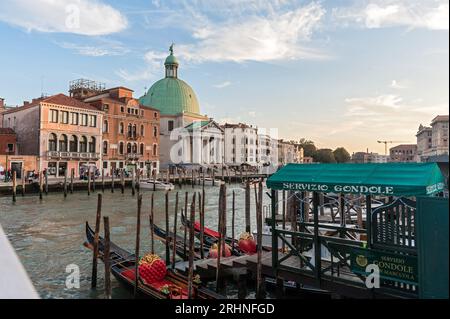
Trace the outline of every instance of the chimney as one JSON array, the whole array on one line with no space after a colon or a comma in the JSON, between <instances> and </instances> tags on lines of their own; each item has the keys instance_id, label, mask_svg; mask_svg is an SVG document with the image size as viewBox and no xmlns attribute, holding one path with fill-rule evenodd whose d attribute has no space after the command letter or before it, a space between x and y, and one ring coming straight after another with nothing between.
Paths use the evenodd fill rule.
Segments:
<instances>
[{"instance_id":1,"label":"chimney","mask_svg":"<svg viewBox=\"0 0 450 319\"><path fill-rule=\"evenodd\" d=\"M29 105L31 103L28 101L24 101L23 104L25 106Z\"/></svg>"},{"instance_id":2,"label":"chimney","mask_svg":"<svg viewBox=\"0 0 450 319\"><path fill-rule=\"evenodd\" d=\"M0 98L0 108L3 108L5 106L4 101L4 99L2 98Z\"/></svg>"}]
</instances>

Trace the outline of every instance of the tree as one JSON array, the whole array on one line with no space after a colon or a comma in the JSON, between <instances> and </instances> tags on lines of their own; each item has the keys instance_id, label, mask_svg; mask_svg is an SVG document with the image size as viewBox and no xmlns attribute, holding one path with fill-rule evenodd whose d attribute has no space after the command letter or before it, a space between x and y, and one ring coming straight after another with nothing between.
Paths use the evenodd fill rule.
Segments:
<instances>
[{"instance_id":1,"label":"tree","mask_svg":"<svg viewBox=\"0 0 450 319\"><path fill-rule=\"evenodd\" d=\"M351 157L348 151L343 147L337 147L333 152L335 159L337 163L345 163L350 161Z\"/></svg>"},{"instance_id":2,"label":"tree","mask_svg":"<svg viewBox=\"0 0 450 319\"><path fill-rule=\"evenodd\" d=\"M303 148L304 152L304 156L309 157L314 157L314 155L316 152L316 146L315 146L313 141L305 139L306 138L301 138L298 144Z\"/></svg>"},{"instance_id":3,"label":"tree","mask_svg":"<svg viewBox=\"0 0 450 319\"><path fill-rule=\"evenodd\" d=\"M336 159L335 158L332 150L330 149L318 149L313 156L315 162L322 163L336 163Z\"/></svg>"}]
</instances>

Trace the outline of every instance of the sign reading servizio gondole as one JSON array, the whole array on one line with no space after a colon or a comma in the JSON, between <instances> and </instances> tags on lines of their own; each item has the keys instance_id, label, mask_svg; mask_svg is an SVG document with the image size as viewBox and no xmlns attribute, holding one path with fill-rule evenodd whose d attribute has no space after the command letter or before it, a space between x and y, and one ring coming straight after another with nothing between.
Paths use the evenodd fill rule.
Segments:
<instances>
[{"instance_id":1,"label":"sign reading servizio gondole","mask_svg":"<svg viewBox=\"0 0 450 319\"><path fill-rule=\"evenodd\" d=\"M371 249L366 249L354 248L351 252L351 270L356 273L364 275L370 275L366 271L367 265L374 264L378 266L380 271L380 278L390 280L411 284L418 284L417 275L418 271L417 270L418 265L416 256L394 254Z\"/></svg>"},{"instance_id":2,"label":"sign reading servizio gondole","mask_svg":"<svg viewBox=\"0 0 450 319\"><path fill-rule=\"evenodd\" d=\"M347 185L335 184L327 185L329 184L306 183L299 183L283 182L283 189L289 190L304 191L330 192L341 193L349 193L372 194L379 194L392 195L398 193L399 189L392 186L359 185ZM443 189L445 184L439 183L434 185L429 186L425 189L427 194L431 194Z\"/></svg>"}]
</instances>

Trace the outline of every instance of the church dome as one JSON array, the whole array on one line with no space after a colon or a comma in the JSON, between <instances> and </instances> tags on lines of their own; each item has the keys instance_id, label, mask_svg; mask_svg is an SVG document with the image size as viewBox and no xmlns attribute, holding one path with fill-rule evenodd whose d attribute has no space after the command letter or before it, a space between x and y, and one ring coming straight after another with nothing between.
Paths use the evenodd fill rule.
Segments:
<instances>
[{"instance_id":1,"label":"church dome","mask_svg":"<svg viewBox=\"0 0 450 319\"><path fill-rule=\"evenodd\" d=\"M186 82L176 78L167 77L156 82L148 91L144 96L140 98L140 102L142 105L158 109L162 115L174 115L185 112L199 114L200 110L198 101L194 91Z\"/></svg>"},{"instance_id":2,"label":"church dome","mask_svg":"<svg viewBox=\"0 0 450 319\"><path fill-rule=\"evenodd\" d=\"M200 114L200 107L195 92L187 83L182 80L178 79L178 68L179 64L177 59L173 54L173 44L170 49L170 55L165 59L166 77L154 83L144 96L139 99L141 105L157 109L160 111L161 115L175 115L181 113L189 113Z\"/></svg>"}]
</instances>

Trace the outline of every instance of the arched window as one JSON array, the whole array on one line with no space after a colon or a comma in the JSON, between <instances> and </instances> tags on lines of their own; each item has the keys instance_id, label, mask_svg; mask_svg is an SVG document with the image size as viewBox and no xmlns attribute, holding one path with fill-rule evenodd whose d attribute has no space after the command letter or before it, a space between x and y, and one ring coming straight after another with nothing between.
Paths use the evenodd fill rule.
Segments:
<instances>
[{"instance_id":1,"label":"arched window","mask_svg":"<svg viewBox=\"0 0 450 319\"><path fill-rule=\"evenodd\" d=\"M137 143L134 143L133 146L132 152L133 154L137 154Z\"/></svg>"},{"instance_id":2,"label":"arched window","mask_svg":"<svg viewBox=\"0 0 450 319\"><path fill-rule=\"evenodd\" d=\"M133 126L132 137L136 137L137 135L137 127L135 123Z\"/></svg>"},{"instance_id":3,"label":"arched window","mask_svg":"<svg viewBox=\"0 0 450 319\"><path fill-rule=\"evenodd\" d=\"M107 141L103 141L103 154L106 155L107 155L108 151L108 143Z\"/></svg>"},{"instance_id":4,"label":"arched window","mask_svg":"<svg viewBox=\"0 0 450 319\"><path fill-rule=\"evenodd\" d=\"M106 120L104 120L103 127L103 133L107 133L109 129L108 121Z\"/></svg>"},{"instance_id":5,"label":"arched window","mask_svg":"<svg viewBox=\"0 0 450 319\"><path fill-rule=\"evenodd\" d=\"M142 155L144 154L144 145L142 142L140 145L139 154Z\"/></svg>"},{"instance_id":6,"label":"arched window","mask_svg":"<svg viewBox=\"0 0 450 319\"><path fill-rule=\"evenodd\" d=\"M95 153L96 151L96 141L95 137L91 137L89 141L89 152L91 153Z\"/></svg>"},{"instance_id":7,"label":"arched window","mask_svg":"<svg viewBox=\"0 0 450 319\"><path fill-rule=\"evenodd\" d=\"M78 152L78 140L77 136L73 135L72 135L70 139L69 146L69 151L72 152Z\"/></svg>"},{"instance_id":8,"label":"arched window","mask_svg":"<svg viewBox=\"0 0 450 319\"><path fill-rule=\"evenodd\" d=\"M130 154L132 150L131 143L127 143L127 154Z\"/></svg>"},{"instance_id":9,"label":"arched window","mask_svg":"<svg viewBox=\"0 0 450 319\"><path fill-rule=\"evenodd\" d=\"M79 147L79 152L84 153L88 152L87 151L87 140L86 136L82 136L80 140Z\"/></svg>"},{"instance_id":10,"label":"arched window","mask_svg":"<svg viewBox=\"0 0 450 319\"><path fill-rule=\"evenodd\" d=\"M157 154L157 144L154 144L153 147L153 156L156 156Z\"/></svg>"},{"instance_id":11,"label":"arched window","mask_svg":"<svg viewBox=\"0 0 450 319\"><path fill-rule=\"evenodd\" d=\"M119 134L124 134L124 126L123 122L120 122L119 127Z\"/></svg>"},{"instance_id":12,"label":"arched window","mask_svg":"<svg viewBox=\"0 0 450 319\"><path fill-rule=\"evenodd\" d=\"M125 143L121 142L119 144L119 154L123 155L124 153L124 144Z\"/></svg>"},{"instance_id":13,"label":"arched window","mask_svg":"<svg viewBox=\"0 0 450 319\"><path fill-rule=\"evenodd\" d=\"M49 136L49 141L48 150L51 151L57 151L57 138L56 134L52 133Z\"/></svg>"},{"instance_id":14,"label":"arched window","mask_svg":"<svg viewBox=\"0 0 450 319\"><path fill-rule=\"evenodd\" d=\"M63 134L64 135L61 135L59 142L59 151L62 152L67 152L68 142L68 140L67 135Z\"/></svg>"},{"instance_id":15,"label":"arched window","mask_svg":"<svg viewBox=\"0 0 450 319\"><path fill-rule=\"evenodd\" d=\"M156 137L157 137L158 131L157 127L155 125L153 128L153 136Z\"/></svg>"},{"instance_id":16,"label":"arched window","mask_svg":"<svg viewBox=\"0 0 450 319\"><path fill-rule=\"evenodd\" d=\"M144 125L141 125L140 130L140 135L143 136L144 136Z\"/></svg>"}]
</instances>

